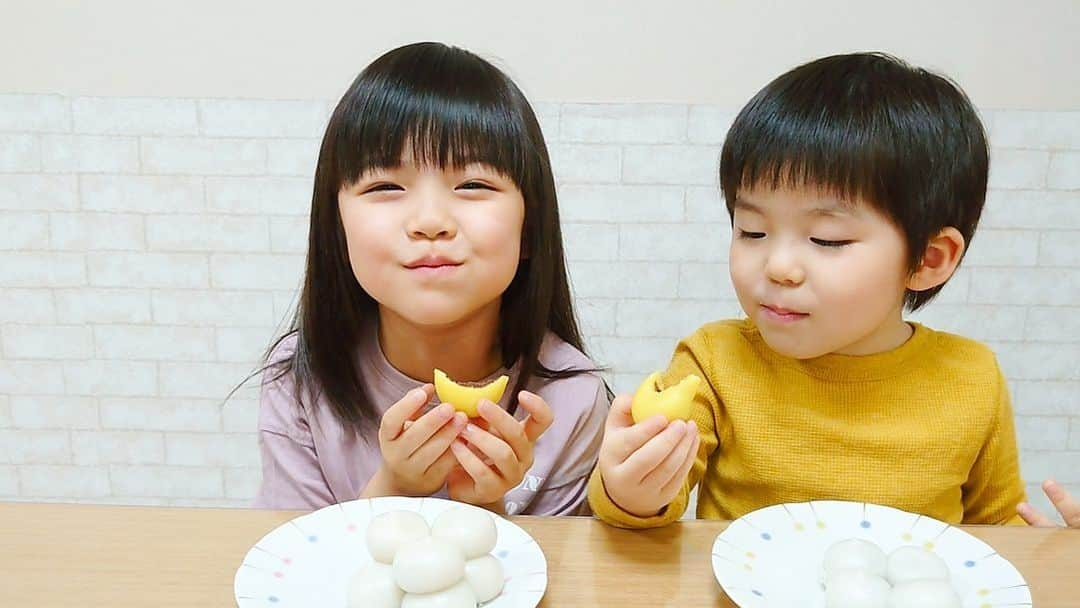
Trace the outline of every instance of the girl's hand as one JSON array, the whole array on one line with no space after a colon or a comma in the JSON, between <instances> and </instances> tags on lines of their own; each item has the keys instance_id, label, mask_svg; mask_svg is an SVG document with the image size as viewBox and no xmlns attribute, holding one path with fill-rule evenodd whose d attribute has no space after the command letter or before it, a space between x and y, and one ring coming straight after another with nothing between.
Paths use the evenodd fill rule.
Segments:
<instances>
[{"instance_id":1,"label":"girl's hand","mask_svg":"<svg viewBox=\"0 0 1080 608\"><path fill-rule=\"evenodd\" d=\"M695 422L669 421L659 414L635 425L631 416L631 399L627 394L615 398L608 416L599 456L598 465L605 490L612 501L626 512L639 517L650 517L656 515L676 497L696 457L700 440Z\"/></svg>"},{"instance_id":2,"label":"girl's hand","mask_svg":"<svg viewBox=\"0 0 1080 608\"><path fill-rule=\"evenodd\" d=\"M1051 478L1043 482L1042 488L1053 504L1065 523L1067 527L1080 529L1080 501L1075 499L1057 482ZM1017 510L1020 515L1029 525L1041 527L1057 527L1056 523L1037 510L1029 503L1025 502L1018 505Z\"/></svg>"},{"instance_id":3,"label":"girl's hand","mask_svg":"<svg viewBox=\"0 0 1080 608\"><path fill-rule=\"evenodd\" d=\"M554 417L552 410L540 396L523 390L519 396L519 405L529 413L521 423L500 407L488 401L482 401L477 409L489 428L484 430L480 425L470 423L462 434L462 438L452 442L451 449L460 466L452 471L447 481L450 499L481 506L497 512L503 512L503 498L508 491L518 486L533 463L533 451L536 440L550 427Z\"/></svg>"},{"instance_id":4,"label":"girl's hand","mask_svg":"<svg viewBox=\"0 0 1080 608\"><path fill-rule=\"evenodd\" d=\"M449 448L467 424L467 417L448 404L441 404L420 416L420 411L435 393L433 385L427 384L411 391L386 411L381 420L378 436L383 460L383 464L362 492L361 497L390 495L425 496L433 494L444 486L448 475L458 462Z\"/></svg>"}]
</instances>

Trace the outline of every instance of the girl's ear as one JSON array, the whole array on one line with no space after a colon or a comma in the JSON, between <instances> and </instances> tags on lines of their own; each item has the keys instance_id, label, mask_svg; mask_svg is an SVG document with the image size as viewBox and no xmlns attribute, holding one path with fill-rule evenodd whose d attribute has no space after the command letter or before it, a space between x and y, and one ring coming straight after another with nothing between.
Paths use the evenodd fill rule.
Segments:
<instances>
[{"instance_id":1,"label":"girl's ear","mask_svg":"<svg viewBox=\"0 0 1080 608\"><path fill-rule=\"evenodd\" d=\"M947 281L955 271L964 253L966 244L963 236L955 227L946 227L930 239L918 266L908 279L906 286L911 291L924 291L941 285Z\"/></svg>"}]
</instances>

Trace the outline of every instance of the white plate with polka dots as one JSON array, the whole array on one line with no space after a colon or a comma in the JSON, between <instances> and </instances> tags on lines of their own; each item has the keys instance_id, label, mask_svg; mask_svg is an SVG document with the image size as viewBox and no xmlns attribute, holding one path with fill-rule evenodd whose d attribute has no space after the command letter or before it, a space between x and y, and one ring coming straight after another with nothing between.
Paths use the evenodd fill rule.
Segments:
<instances>
[{"instance_id":1,"label":"white plate with polka dots","mask_svg":"<svg viewBox=\"0 0 1080 608\"><path fill-rule=\"evenodd\" d=\"M716 537L712 551L712 565L717 581L730 598L741 608L763 608L779 606L798 606L808 608L825 608L824 591L820 582L821 566L826 549L838 541L857 538L875 542L886 554L904 545L922 546L942 557L950 569L952 586L962 600L963 608L1031 607L1030 589L1020 572L989 545L961 529L938 520L875 504L838 501L815 501L775 505L752 512L736 520Z\"/></svg>"},{"instance_id":2,"label":"white plate with polka dots","mask_svg":"<svg viewBox=\"0 0 1080 608\"><path fill-rule=\"evenodd\" d=\"M388 511L405 510L419 512L431 524L442 511L455 507L481 510L471 505L435 498L382 497L371 499L362 499L329 506L286 522L263 537L248 551L234 578L234 593L238 608L345 608L348 583L355 572L373 561L366 546L365 537L368 524L375 517ZM503 591L498 597L484 604L484 608L536 608L545 592L547 584L546 558L536 541L519 526L501 517L494 517L498 538L493 554L501 561L506 579Z\"/></svg>"}]
</instances>

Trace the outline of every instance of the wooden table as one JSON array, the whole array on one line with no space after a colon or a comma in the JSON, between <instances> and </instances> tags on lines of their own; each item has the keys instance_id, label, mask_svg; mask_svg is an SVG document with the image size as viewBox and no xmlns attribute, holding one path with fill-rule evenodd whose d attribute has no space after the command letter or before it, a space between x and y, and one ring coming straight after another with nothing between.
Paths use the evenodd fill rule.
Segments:
<instances>
[{"instance_id":1,"label":"wooden table","mask_svg":"<svg viewBox=\"0 0 1080 608\"><path fill-rule=\"evenodd\" d=\"M233 575L248 549L268 531L298 514L291 512L228 509L160 508L45 504L0 504L0 607L109 607L113 608L182 607L233 607ZM709 557L714 538L727 524L714 521L690 521L651 531L616 530L589 518L551 518L517 517L512 519L540 542L549 563L549 586L541 607L550 608L613 606L620 608L671 606L687 607L732 606L713 579ZM1030 528L966 527L967 531L989 543L1019 568L1031 585L1036 608L1080 607L1080 531Z\"/></svg>"}]
</instances>

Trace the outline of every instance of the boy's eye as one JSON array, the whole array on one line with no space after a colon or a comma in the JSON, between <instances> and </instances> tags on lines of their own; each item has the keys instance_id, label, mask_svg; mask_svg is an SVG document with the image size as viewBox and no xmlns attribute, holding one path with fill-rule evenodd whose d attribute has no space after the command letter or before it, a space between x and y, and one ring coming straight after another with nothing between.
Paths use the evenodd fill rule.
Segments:
<instances>
[{"instance_id":1,"label":"boy's eye","mask_svg":"<svg viewBox=\"0 0 1080 608\"><path fill-rule=\"evenodd\" d=\"M739 229L739 238L744 239L759 239L763 238L767 235L762 232L752 232Z\"/></svg>"},{"instance_id":2,"label":"boy's eye","mask_svg":"<svg viewBox=\"0 0 1080 608\"><path fill-rule=\"evenodd\" d=\"M829 240L814 238L809 239L815 244L820 246L837 248L846 246L854 242L850 240Z\"/></svg>"}]
</instances>

